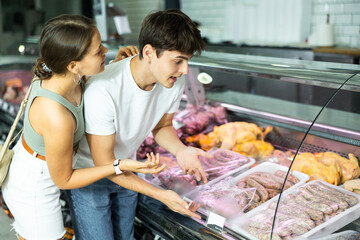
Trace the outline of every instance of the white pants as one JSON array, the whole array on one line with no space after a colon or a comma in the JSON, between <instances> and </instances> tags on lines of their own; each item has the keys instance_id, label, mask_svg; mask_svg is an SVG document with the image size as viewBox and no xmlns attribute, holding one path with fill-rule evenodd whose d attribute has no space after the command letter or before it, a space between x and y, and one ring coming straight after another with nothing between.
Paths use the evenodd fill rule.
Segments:
<instances>
[{"instance_id":1,"label":"white pants","mask_svg":"<svg viewBox=\"0 0 360 240\"><path fill-rule=\"evenodd\" d=\"M53 183L48 170L46 161L34 157L25 150L20 140L14 148L15 153L11 163L8 175L2 187L2 191L5 202L15 219L13 226L16 232L24 238L28 240L53 240L61 238L65 234L65 230L63 224L60 201L60 189Z\"/></svg>"}]
</instances>

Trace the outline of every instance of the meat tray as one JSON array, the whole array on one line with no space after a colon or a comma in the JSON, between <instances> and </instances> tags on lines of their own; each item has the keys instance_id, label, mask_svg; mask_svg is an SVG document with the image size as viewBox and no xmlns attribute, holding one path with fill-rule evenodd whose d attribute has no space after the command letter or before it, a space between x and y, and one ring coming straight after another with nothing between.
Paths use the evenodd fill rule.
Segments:
<instances>
[{"instance_id":1,"label":"meat tray","mask_svg":"<svg viewBox=\"0 0 360 240\"><path fill-rule=\"evenodd\" d=\"M319 238L314 239L316 240L358 240L360 237L360 233L356 231L352 230L347 230L338 233L332 234L328 236Z\"/></svg>"},{"instance_id":2,"label":"meat tray","mask_svg":"<svg viewBox=\"0 0 360 240\"><path fill-rule=\"evenodd\" d=\"M278 170L284 171L288 171L287 167L274 163L269 162L265 162L243 172L239 171L233 171L208 183L193 190L185 195L188 199L194 200L198 198L201 193L202 189L208 186L214 185L224 180L226 181L230 181L230 185L235 185L240 179L244 178L249 175L256 172L264 172L274 174ZM296 177L300 181L285 191L293 189L306 183L309 178L309 176L303 173L297 171L293 171L292 175ZM202 207L198 208L198 212L204 215L208 216L209 210ZM255 208L247 213L248 214L256 209Z\"/></svg>"},{"instance_id":3,"label":"meat tray","mask_svg":"<svg viewBox=\"0 0 360 240\"><path fill-rule=\"evenodd\" d=\"M324 222L302 235L297 237L300 239L318 240L329 239L333 239L329 235L357 219L360 217L360 195L354 193L342 188L328 183L324 181L319 180L315 180L307 183L303 185L305 187L310 184L313 184L319 182L342 193L345 193L349 195L353 196L358 200L357 204L336 215ZM226 226L231 229L235 232L245 237L250 240L259 240L258 238L250 234L244 227L239 225L235 223L231 223ZM272 202L276 202L279 196L276 196L252 211L251 211L246 214L248 219L254 216L258 213L265 211ZM290 189L282 194L281 198L284 199L290 194L293 194L297 192L301 186L299 186L296 188ZM279 208L280 210L281 205L280 203ZM246 225L245 222L241 224Z\"/></svg>"},{"instance_id":4,"label":"meat tray","mask_svg":"<svg viewBox=\"0 0 360 240\"><path fill-rule=\"evenodd\" d=\"M212 176L213 179L209 181L206 185L210 184L220 178L224 178L232 175L241 173L245 171L251 167L255 163L255 159L235 152L232 152L236 157L235 161L228 163L227 167L223 166L219 166L212 168L206 169L204 163L202 162L204 167L204 171ZM196 184L200 183L196 181L194 177L189 175L184 175L178 166L174 166L176 167L171 167L171 169L175 169L175 176L180 176L185 178L183 179L178 179L174 185L165 187L160 185L163 183L156 177L155 178L152 174L148 174L143 177L141 177L153 185L162 189L170 189L176 192L180 195L184 195L189 192L196 190L199 186L200 187L204 185L200 185L194 186L187 181L191 178ZM218 151L229 151L225 150L214 148L207 152L212 153ZM243 165L237 166L235 165L244 161Z\"/></svg>"}]
</instances>

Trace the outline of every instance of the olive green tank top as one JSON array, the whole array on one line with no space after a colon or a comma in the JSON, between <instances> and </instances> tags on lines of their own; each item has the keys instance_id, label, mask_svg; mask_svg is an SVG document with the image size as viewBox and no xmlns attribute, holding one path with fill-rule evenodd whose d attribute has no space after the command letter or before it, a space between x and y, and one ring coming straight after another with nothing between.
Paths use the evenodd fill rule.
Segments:
<instances>
[{"instance_id":1,"label":"olive green tank top","mask_svg":"<svg viewBox=\"0 0 360 240\"><path fill-rule=\"evenodd\" d=\"M73 145L74 151L78 145L80 140L84 134L84 126L83 103L83 94L82 95L81 102L79 106L77 107L72 104L66 99L60 95L51 91L45 89L41 87L41 80L35 80L33 84L32 88L25 111L24 120L24 128L23 133L25 141L30 148L34 151L41 155L45 156L45 149L44 140L42 136L38 135L32 127L29 121L28 115L30 106L35 98L39 96L48 98L53 100L61 104L70 111L71 111L75 118L76 122L76 129L74 135L74 141ZM82 89L82 94L85 88L83 79L81 81Z\"/></svg>"}]
</instances>

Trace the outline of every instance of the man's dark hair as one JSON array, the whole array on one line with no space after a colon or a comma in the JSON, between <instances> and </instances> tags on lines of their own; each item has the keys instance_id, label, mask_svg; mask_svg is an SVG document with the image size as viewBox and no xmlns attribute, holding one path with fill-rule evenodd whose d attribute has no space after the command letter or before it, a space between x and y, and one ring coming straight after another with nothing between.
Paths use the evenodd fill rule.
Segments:
<instances>
[{"instance_id":1,"label":"man's dark hair","mask_svg":"<svg viewBox=\"0 0 360 240\"><path fill-rule=\"evenodd\" d=\"M168 10L155 12L147 16L143 21L139 37L140 60L143 56L142 51L145 45L149 44L156 49L157 56L159 57L163 51L168 50L170 51L175 50L185 54L194 54L196 51L199 55L205 48L205 42L203 41L199 30L193 21L184 13L177 9L170 9Z\"/></svg>"}]
</instances>

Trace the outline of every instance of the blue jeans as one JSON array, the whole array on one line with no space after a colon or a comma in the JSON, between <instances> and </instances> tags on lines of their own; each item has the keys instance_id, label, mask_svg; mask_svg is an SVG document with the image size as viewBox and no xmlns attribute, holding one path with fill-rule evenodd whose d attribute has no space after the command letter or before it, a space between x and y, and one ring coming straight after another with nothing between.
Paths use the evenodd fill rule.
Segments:
<instances>
[{"instance_id":1,"label":"blue jeans","mask_svg":"<svg viewBox=\"0 0 360 240\"><path fill-rule=\"evenodd\" d=\"M79 189L67 190L66 192L71 212L72 221L75 233L76 240L97 240L101 239L112 240L132 240L134 235L134 222L137 203L138 193L124 188L107 179L102 179L88 186Z\"/></svg>"}]
</instances>

